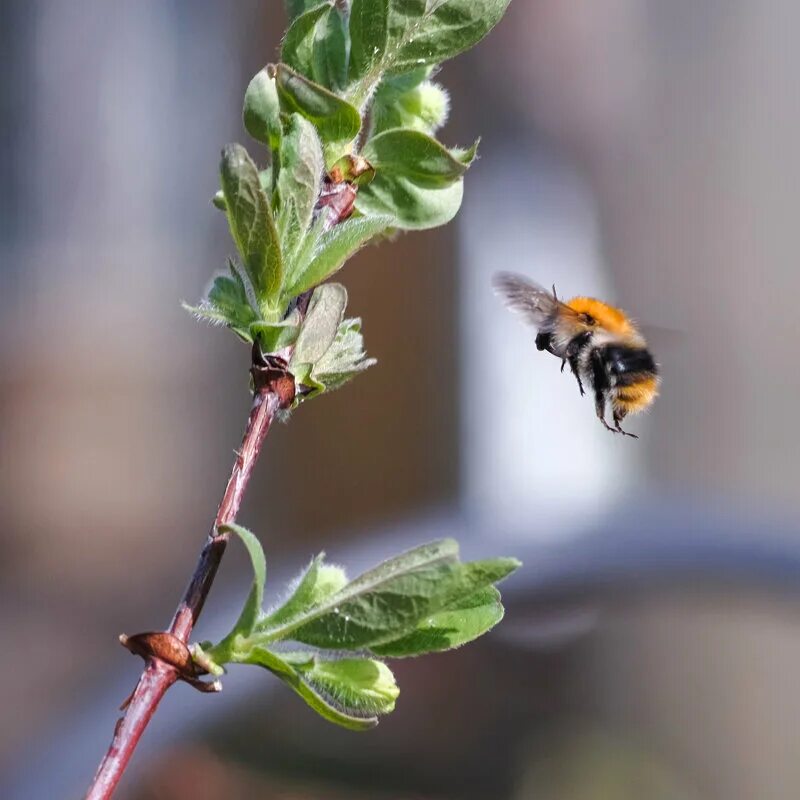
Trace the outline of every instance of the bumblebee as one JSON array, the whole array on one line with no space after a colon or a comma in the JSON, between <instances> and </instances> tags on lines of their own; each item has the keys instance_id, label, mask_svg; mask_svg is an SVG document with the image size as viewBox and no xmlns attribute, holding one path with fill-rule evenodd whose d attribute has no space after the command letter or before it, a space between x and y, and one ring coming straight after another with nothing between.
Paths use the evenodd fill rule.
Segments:
<instances>
[{"instance_id":1,"label":"bumblebee","mask_svg":"<svg viewBox=\"0 0 800 800\"><path fill-rule=\"evenodd\" d=\"M527 321L537 329L536 344L538 350L548 352L561 359L561 372L567 363L577 380L581 396L585 393L585 384L593 390L597 417L607 429L634 438L639 437L622 429L621 423L627 416L646 410L656 398L660 381L657 366L639 330L621 310L590 297L576 297L564 302L558 299L554 285L551 291L519 275L508 273L497 273L493 280L495 291L504 298L509 308L522 314ZM614 428L605 420L606 410L610 403Z\"/></svg>"}]
</instances>

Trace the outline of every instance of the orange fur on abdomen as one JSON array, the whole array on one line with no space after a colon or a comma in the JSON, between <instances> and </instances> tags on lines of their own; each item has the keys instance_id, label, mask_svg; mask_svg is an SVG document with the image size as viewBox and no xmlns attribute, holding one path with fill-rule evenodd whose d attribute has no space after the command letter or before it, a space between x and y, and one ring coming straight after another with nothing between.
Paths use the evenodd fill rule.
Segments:
<instances>
[{"instance_id":1,"label":"orange fur on abdomen","mask_svg":"<svg viewBox=\"0 0 800 800\"><path fill-rule=\"evenodd\" d=\"M587 297L576 297L566 302L566 305L579 314L587 314L596 320L597 324L610 332L624 337L637 334L636 328L625 314L620 310L593 298Z\"/></svg>"},{"instance_id":2,"label":"orange fur on abdomen","mask_svg":"<svg viewBox=\"0 0 800 800\"><path fill-rule=\"evenodd\" d=\"M623 411L628 415L643 411L652 403L658 394L659 380L657 376L649 375L634 383L615 389L612 398L612 404L614 408Z\"/></svg>"}]
</instances>

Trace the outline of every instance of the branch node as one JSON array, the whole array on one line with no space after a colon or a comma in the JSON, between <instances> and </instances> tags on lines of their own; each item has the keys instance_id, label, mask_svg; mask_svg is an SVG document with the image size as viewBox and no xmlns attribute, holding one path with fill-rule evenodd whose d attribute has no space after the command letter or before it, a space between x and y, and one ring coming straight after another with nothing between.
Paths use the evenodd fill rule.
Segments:
<instances>
[{"instance_id":1,"label":"branch node","mask_svg":"<svg viewBox=\"0 0 800 800\"><path fill-rule=\"evenodd\" d=\"M176 671L177 677L199 691L207 693L221 691L222 687L220 681L209 682L200 680L201 676L207 674L203 668L196 664L189 648L181 639L169 632L147 632L129 636L121 634L119 638L121 644L132 653L141 657L147 661L158 661ZM130 701L130 696L123 705L123 709Z\"/></svg>"},{"instance_id":2,"label":"branch node","mask_svg":"<svg viewBox=\"0 0 800 800\"><path fill-rule=\"evenodd\" d=\"M251 373L253 380L254 392L259 395L270 391L278 398L280 409L286 409L292 406L295 395L295 382L294 377L288 369L288 365L285 359L273 354L264 354L257 339L253 346Z\"/></svg>"}]
</instances>

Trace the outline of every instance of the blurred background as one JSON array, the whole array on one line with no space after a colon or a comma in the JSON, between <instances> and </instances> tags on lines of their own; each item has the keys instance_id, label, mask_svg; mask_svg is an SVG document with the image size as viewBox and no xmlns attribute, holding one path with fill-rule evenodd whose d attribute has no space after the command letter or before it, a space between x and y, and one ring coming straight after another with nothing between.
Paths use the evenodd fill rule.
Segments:
<instances>
[{"instance_id":1,"label":"blurred background","mask_svg":"<svg viewBox=\"0 0 800 800\"><path fill-rule=\"evenodd\" d=\"M370 734L355 734L326 724L267 675L232 670L222 696L201 697L182 685L169 694L146 734L119 796L128 800L231 798L501 798L511 800L775 800L800 793L798 657L800 652L800 496L798 492L797 221L800 193L799 5L791 0L516 0L496 30L473 51L447 64L439 79L451 90L453 113L442 139L460 145L482 136L481 157L467 175L464 207L455 224L361 252L342 275L379 367L273 430L239 520L262 536L275 592L320 548L354 572L405 547L446 534L460 538L465 556L518 555L526 565L506 586L507 621L488 637L462 651L393 665L402 691L397 710ZM195 300L232 249L224 221L211 205L221 144L246 138L239 119L248 78L274 57L286 21L277 1L3 0L0 9L0 461L0 671L0 797L30 800L80 797L109 741L119 704L134 684L142 665L116 644L116 636L167 624L212 519L249 406L246 349L229 334L200 326L179 308L179 299ZM629 423L639 442L610 435L596 422L592 406L491 293L490 276L497 267L522 271L563 295L598 294L656 329L650 343L664 374L663 393L648 416ZM222 634L238 609L249 568L239 548L230 549L198 630L198 639Z\"/></svg>"}]
</instances>

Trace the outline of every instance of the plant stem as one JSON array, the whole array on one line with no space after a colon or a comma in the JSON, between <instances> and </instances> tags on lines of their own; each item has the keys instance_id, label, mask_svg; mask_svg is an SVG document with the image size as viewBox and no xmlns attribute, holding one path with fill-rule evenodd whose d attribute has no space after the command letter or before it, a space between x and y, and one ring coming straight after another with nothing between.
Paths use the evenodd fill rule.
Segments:
<instances>
[{"instance_id":1,"label":"plant stem","mask_svg":"<svg viewBox=\"0 0 800 800\"><path fill-rule=\"evenodd\" d=\"M269 381L271 363L258 358L254 348L253 375L255 388L254 397L243 438L212 527L201 553L191 579L177 608L168 631L186 645L207 598L230 536L217 530L221 526L235 522L244 494L262 446L277 411L290 405L294 394L294 378L290 380L291 397L287 396L286 385ZM136 688L123 706L124 714L117 722L111 743L85 796L85 800L109 800L124 772L143 733L165 693L181 677L175 669L157 658L148 658ZM316 212L324 215L324 230L329 230L351 214L356 190L344 182L317 201ZM297 298L298 307L304 315L311 295L310 291ZM284 365L290 360L293 345L277 354ZM257 372L266 370L262 379Z\"/></svg>"},{"instance_id":2,"label":"plant stem","mask_svg":"<svg viewBox=\"0 0 800 800\"><path fill-rule=\"evenodd\" d=\"M219 526L234 522L260 450L276 413L282 407L281 398L269 385L256 390L241 446L235 461L213 524L190 581L178 606L168 631L187 643L211 587L228 541L228 535L218 533ZM106 800L111 797L131 758L141 736L165 693L179 677L175 669L156 659L148 659L141 676L122 717L118 720L110 746L99 767L86 796L86 800Z\"/></svg>"}]
</instances>

